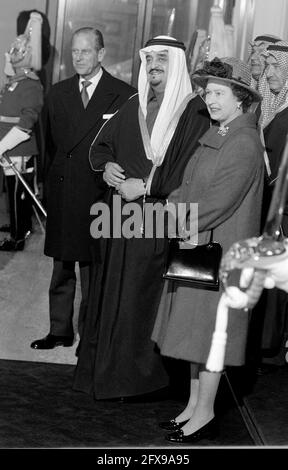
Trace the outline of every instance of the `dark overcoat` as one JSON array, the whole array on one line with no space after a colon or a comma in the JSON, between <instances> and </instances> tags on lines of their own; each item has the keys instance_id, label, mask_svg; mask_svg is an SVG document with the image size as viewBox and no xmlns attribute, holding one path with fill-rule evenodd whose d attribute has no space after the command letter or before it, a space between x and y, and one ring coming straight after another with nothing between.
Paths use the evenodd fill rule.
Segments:
<instances>
[{"instance_id":1,"label":"dark overcoat","mask_svg":"<svg viewBox=\"0 0 288 470\"><path fill-rule=\"evenodd\" d=\"M107 115L115 113L128 98L135 93L135 89L124 82L113 77L103 69L103 74L85 110L83 106L79 89L79 76L77 75L54 85L48 95L46 107L48 113L46 138L47 148L45 187L47 214L46 236L44 254L65 261L90 261L89 243L90 239L90 207L100 195L100 183L97 179L97 175L92 171L89 162L89 151L91 144L99 130L105 121Z\"/></svg>"},{"instance_id":2,"label":"dark overcoat","mask_svg":"<svg viewBox=\"0 0 288 470\"><path fill-rule=\"evenodd\" d=\"M277 176L283 152L285 147L288 128L287 122L288 118L288 106L287 106L275 115L274 119L269 122L263 130L264 136L265 146L269 160L270 167L271 171L271 179L274 180Z\"/></svg>"},{"instance_id":3,"label":"dark overcoat","mask_svg":"<svg viewBox=\"0 0 288 470\"><path fill-rule=\"evenodd\" d=\"M229 124L229 130L225 136L218 134L217 127L213 126L200 140L200 146L189 161L185 171L181 189L168 198L179 202L198 203L198 218L199 244L207 243L212 228L214 240L222 244L224 254L235 241L259 235L264 173L263 149L256 128L256 116L250 112L237 118ZM206 363L210 349L215 324L217 307L221 293L192 288L187 285L166 281L164 287L152 338L159 346L163 355L198 363ZM248 324L248 312L229 309L228 334L225 365L240 365L244 364ZM195 226L193 220L191 227Z\"/></svg>"},{"instance_id":4,"label":"dark overcoat","mask_svg":"<svg viewBox=\"0 0 288 470\"><path fill-rule=\"evenodd\" d=\"M264 290L261 297L260 302L256 306L255 310L257 317L263 319L263 328L261 345L265 355L270 357L275 356L275 363L285 364L283 343L285 344L287 335L286 330L288 306L288 295L282 290L275 288L271 290ZM272 196L282 157L286 144L288 128L288 105L284 109L280 110L264 129L264 135L265 145L271 170L271 174L269 179L265 186L264 198L265 204L264 210L263 223L266 220ZM288 194L287 196L282 221L282 227L284 235L288 237ZM269 185L271 180L275 182ZM279 350L279 354L276 354Z\"/></svg>"},{"instance_id":5,"label":"dark overcoat","mask_svg":"<svg viewBox=\"0 0 288 470\"><path fill-rule=\"evenodd\" d=\"M265 187L265 200L266 204L265 211L265 215L264 219L266 219L270 204L270 202L281 162L287 139L288 127L288 106L287 106L281 110L275 116L266 126L263 131L266 151L268 156L271 173L270 177L267 179ZM285 236L288 236L288 195L286 201L286 205L284 209L284 214L282 224Z\"/></svg>"}]
</instances>

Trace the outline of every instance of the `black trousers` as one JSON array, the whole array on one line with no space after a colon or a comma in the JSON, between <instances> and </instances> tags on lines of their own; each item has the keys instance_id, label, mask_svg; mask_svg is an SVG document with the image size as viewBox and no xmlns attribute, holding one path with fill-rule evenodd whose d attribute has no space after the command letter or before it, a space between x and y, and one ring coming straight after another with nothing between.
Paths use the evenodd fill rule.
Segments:
<instances>
[{"instance_id":1,"label":"black trousers","mask_svg":"<svg viewBox=\"0 0 288 470\"><path fill-rule=\"evenodd\" d=\"M25 238L25 234L32 229L32 225L33 201L30 195L25 188L21 181L14 175L8 175L6 178L6 183L9 207L10 229L11 238L16 241L22 240ZM31 189L33 186L34 172L21 174Z\"/></svg>"},{"instance_id":2,"label":"black trousers","mask_svg":"<svg viewBox=\"0 0 288 470\"><path fill-rule=\"evenodd\" d=\"M53 265L53 269L51 281L49 289L49 302L50 324L50 333L57 336L65 336L74 337L74 332L73 325L74 303L76 288L76 277L75 266L76 262L72 261L61 261L54 258ZM78 332L81 337L81 335L87 310L89 289L90 263L79 262L81 293L82 297L80 307L78 321Z\"/></svg>"}]
</instances>

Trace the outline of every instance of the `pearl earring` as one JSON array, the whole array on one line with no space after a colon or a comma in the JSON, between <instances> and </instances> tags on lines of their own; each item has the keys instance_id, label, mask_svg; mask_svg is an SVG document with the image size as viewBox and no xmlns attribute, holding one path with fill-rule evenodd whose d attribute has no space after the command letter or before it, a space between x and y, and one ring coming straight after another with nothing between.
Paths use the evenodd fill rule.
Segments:
<instances>
[{"instance_id":1,"label":"pearl earring","mask_svg":"<svg viewBox=\"0 0 288 470\"><path fill-rule=\"evenodd\" d=\"M238 103L237 105L237 109L240 110L241 108L241 103Z\"/></svg>"}]
</instances>

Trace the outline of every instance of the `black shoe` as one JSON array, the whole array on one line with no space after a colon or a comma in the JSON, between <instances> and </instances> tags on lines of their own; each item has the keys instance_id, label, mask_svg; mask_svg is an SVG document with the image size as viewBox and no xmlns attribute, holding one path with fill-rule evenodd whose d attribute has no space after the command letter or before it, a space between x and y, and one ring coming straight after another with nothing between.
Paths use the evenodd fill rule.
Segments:
<instances>
[{"instance_id":1,"label":"black shoe","mask_svg":"<svg viewBox=\"0 0 288 470\"><path fill-rule=\"evenodd\" d=\"M181 427L187 423L188 421L189 420L180 421L182 422L177 422L173 419L171 419L171 420L158 423L160 428L161 428L168 431L175 431L181 429Z\"/></svg>"},{"instance_id":2,"label":"black shoe","mask_svg":"<svg viewBox=\"0 0 288 470\"><path fill-rule=\"evenodd\" d=\"M8 239L4 239L0 244L0 251L10 251L8 252L15 251L23 251L25 244L25 240L18 240Z\"/></svg>"},{"instance_id":3,"label":"black shoe","mask_svg":"<svg viewBox=\"0 0 288 470\"><path fill-rule=\"evenodd\" d=\"M1 232L5 232L9 233L11 228L9 224L5 224L1 226L0 229Z\"/></svg>"},{"instance_id":4,"label":"black shoe","mask_svg":"<svg viewBox=\"0 0 288 470\"><path fill-rule=\"evenodd\" d=\"M202 439L213 439L218 435L218 430L215 418L214 418L205 425L193 433L188 435L184 435L182 428L172 433L165 436L166 440L171 442L184 444L189 443L194 443Z\"/></svg>"},{"instance_id":5,"label":"black shoe","mask_svg":"<svg viewBox=\"0 0 288 470\"><path fill-rule=\"evenodd\" d=\"M31 348L36 349L52 349L58 346L71 347L73 344L74 337L62 336L57 336L50 334L49 333L46 337L35 341L30 344Z\"/></svg>"}]
</instances>

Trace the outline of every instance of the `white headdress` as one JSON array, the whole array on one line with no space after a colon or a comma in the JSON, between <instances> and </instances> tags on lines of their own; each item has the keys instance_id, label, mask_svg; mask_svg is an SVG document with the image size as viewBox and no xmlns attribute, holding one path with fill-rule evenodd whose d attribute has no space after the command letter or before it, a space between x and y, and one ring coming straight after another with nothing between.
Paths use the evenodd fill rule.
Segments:
<instances>
[{"instance_id":1,"label":"white headdress","mask_svg":"<svg viewBox=\"0 0 288 470\"><path fill-rule=\"evenodd\" d=\"M192 87L186 64L185 49L184 44L169 36L158 36L147 42L144 48L140 50L141 63L138 81L139 102L144 116L146 119L147 111L147 100L149 89L146 70L146 60L145 53L152 51L168 50L168 54L169 60L167 81L164 93L164 97L152 130L151 137L151 143L152 149L158 164L161 164L165 155L168 146L172 138L181 115L187 103L192 98ZM165 140L165 145L162 144Z\"/></svg>"},{"instance_id":2,"label":"white headdress","mask_svg":"<svg viewBox=\"0 0 288 470\"><path fill-rule=\"evenodd\" d=\"M276 59L285 78L285 83L281 91L277 94L272 93L270 89L265 91L265 95L262 89L265 99L264 105L262 107L262 113L261 118L262 126L266 127L271 120L276 116L274 115L288 105L288 41L278 41L277 43L269 45L263 55L267 58L270 54Z\"/></svg>"}]
</instances>

